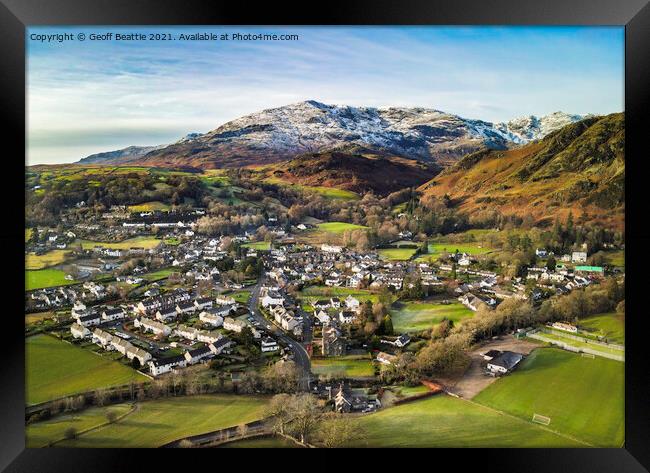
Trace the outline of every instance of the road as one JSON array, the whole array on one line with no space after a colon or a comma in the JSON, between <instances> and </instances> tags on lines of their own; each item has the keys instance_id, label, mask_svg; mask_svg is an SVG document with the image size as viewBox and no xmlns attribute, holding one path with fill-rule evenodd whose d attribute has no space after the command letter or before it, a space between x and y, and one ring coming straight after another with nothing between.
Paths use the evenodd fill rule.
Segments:
<instances>
[{"instance_id":1,"label":"road","mask_svg":"<svg viewBox=\"0 0 650 473\"><path fill-rule=\"evenodd\" d=\"M300 388L305 391L309 391L309 383L311 379L311 367L309 355L303 345L290 337L280 328L268 321L259 310L259 302L261 287L263 283L263 279L261 278L251 291L251 297L249 301L249 309L252 315L268 332L273 334L281 344L290 347L294 356L295 363L302 373L300 380Z\"/></svg>"}]
</instances>

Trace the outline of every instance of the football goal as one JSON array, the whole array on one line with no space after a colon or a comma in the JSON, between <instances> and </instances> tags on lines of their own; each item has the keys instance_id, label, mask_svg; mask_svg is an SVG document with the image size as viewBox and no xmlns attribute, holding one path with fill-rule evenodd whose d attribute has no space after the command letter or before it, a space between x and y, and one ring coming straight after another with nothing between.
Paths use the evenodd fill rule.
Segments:
<instances>
[{"instance_id":1,"label":"football goal","mask_svg":"<svg viewBox=\"0 0 650 473\"><path fill-rule=\"evenodd\" d=\"M535 413L534 415L533 413L532 421L543 425L549 425L551 421L551 419L552 418L541 415Z\"/></svg>"},{"instance_id":2,"label":"football goal","mask_svg":"<svg viewBox=\"0 0 650 473\"><path fill-rule=\"evenodd\" d=\"M594 359L595 357L595 355L590 353L582 353L581 355L582 357Z\"/></svg>"}]
</instances>

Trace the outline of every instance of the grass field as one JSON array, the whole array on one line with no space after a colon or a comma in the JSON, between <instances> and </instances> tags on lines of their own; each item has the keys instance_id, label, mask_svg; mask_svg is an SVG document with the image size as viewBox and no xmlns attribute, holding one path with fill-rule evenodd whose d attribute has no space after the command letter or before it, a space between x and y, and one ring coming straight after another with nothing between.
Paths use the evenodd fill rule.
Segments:
<instances>
[{"instance_id":1,"label":"grass field","mask_svg":"<svg viewBox=\"0 0 650 473\"><path fill-rule=\"evenodd\" d=\"M37 256L35 253L30 253L26 255L25 266L27 270L38 270L64 263L70 253L70 250L64 250L59 249L55 250L52 250L46 253Z\"/></svg>"},{"instance_id":2,"label":"grass field","mask_svg":"<svg viewBox=\"0 0 650 473\"><path fill-rule=\"evenodd\" d=\"M463 400L444 395L437 396L385 409L358 419L358 424L365 436L353 446L364 447L508 447L577 447L583 445L545 430L538 426L515 418L502 415L486 407Z\"/></svg>"},{"instance_id":3,"label":"grass field","mask_svg":"<svg viewBox=\"0 0 650 473\"><path fill-rule=\"evenodd\" d=\"M624 317L614 312L591 316L580 320L578 325L583 329L595 335L603 336L615 343L621 344L625 344Z\"/></svg>"},{"instance_id":4,"label":"grass field","mask_svg":"<svg viewBox=\"0 0 650 473\"><path fill-rule=\"evenodd\" d=\"M617 348L590 343L576 340L569 338L557 330L551 333L540 333L538 334L550 340L561 342L576 348L586 348L598 352L620 356L624 356L624 351Z\"/></svg>"},{"instance_id":5,"label":"grass field","mask_svg":"<svg viewBox=\"0 0 650 473\"><path fill-rule=\"evenodd\" d=\"M147 202L135 205L128 206L128 210L131 212L139 212L160 211L166 211L170 210L171 206L162 202L158 201L150 201L152 202Z\"/></svg>"},{"instance_id":6,"label":"grass field","mask_svg":"<svg viewBox=\"0 0 650 473\"><path fill-rule=\"evenodd\" d=\"M119 249L127 249L137 247L148 249L154 248L160 244L161 240L147 236L141 236L118 242L104 242L85 240L80 240L83 250L92 249L96 246L102 246L106 248Z\"/></svg>"},{"instance_id":7,"label":"grass field","mask_svg":"<svg viewBox=\"0 0 650 473\"><path fill-rule=\"evenodd\" d=\"M142 275L142 278L147 280L151 282L158 281L167 278L172 273L177 271L177 269L172 267L167 267L169 268L164 268L148 273Z\"/></svg>"},{"instance_id":8,"label":"grass field","mask_svg":"<svg viewBox=\"0 0 650 473\"><path fill-rule=\"evenodd\" d=\"M607 251L605 254L605 258L609 265L619 267L625 267L625 250L616 250L614 251Z\"/></svg>"},{"instance_id":9,"label":"grass field","mask_svg":"<svg viewBox=\"0 0 650 473\"><path fill-rule=\"evenodd\" d=\"M25 270L25 286L27 291L43 288L50 287L74 284L78 281L65 280L66 273L63 270L51 269L31 270Z\"/></svg>"},{"instance_id":10,"label":"grass field","mask_svg":"<svg viewBox=\"0 0 650 473\"><path fill-rule=\"evenodd\" d=\"M249 301L251 297L251 293L248 291L237 291L227 295L231 297L232 297L238 302L245 304Z\"/></svg>"},{"instance_id":11,"label":"grass field","mask_svg":"<svg viewBox=\"0 0 650 473\"><path fill-rule=\"evenodd\" d=\"M319 186L309 186L291 183L275 177L271 177L264 180L269 183L292 188L300 191L313 192L323 196L323 197L331 199L353 200L357 200L361 197L357 193L350 191L331 187Z\"/></svg>"},{"instance_id":12,"label":"grass field","mask_svg":"<svg viewBox=\"0 0 650 473\"><path fill-rule=\"evenodd\" d=\"M429 243L428 248L428 254L419 256L416 261L435 261L444 253L455 253L457 249L461 253L466 253L470 255L483 255L494 250L480 243L464 243L442 242L436 242L434 243Z\"/></svg>"},{"instance_id":13,"label":"grass field","mask_svg":"<svg viewBox=\"0 0 650 473\"><path fill-rule=\"evenodd\" d=\"M361 290L352 288L340 287L316 286L309 286L300 292L299 298L303 301L303 309L310 312L313 310L311 303L320 299L328 299L333 297L337 297L343 299L350 295L362 302L369 300L375 303L378 299L378 295L366 290Z\"/></svg>"},{"instance_id":14,"label":"grass field","mask_svg":"<svg viewBox=\"0 0 650 473\"><path fill-rule=\"evenodd\" d=\"M115 424L111 424L81 436L74 440L62 442L60 446L82 448L100 447L105 448L147 448L156 447L183 437L204 433L253 421L262 418L267 399L262 397L230 395L205 395L203 396L178 397L140 403L136 411Z\"/></svg>"},{"instance_id":15,"label":"grass field","mask_svg":"<svg viewBox=\"0 0 650 473\"><path fill-rule=\"evenodd\" d=\"M498 380L476 396L475 401L530 421L534 413L550 417L549 428L570 435L599 447L621 447L624 439L624 363L602 358L587 358L555 348L542 348L533 351L515 372Z\"/></svg>"},{"instance_id":16,"label":"grass field","mask_svg":"<svg viewBox=\"0 0 650 473\"><path fill-rule=\"evenodd\" d=\"M33 229L31 228L26 228L25 231L25 242L29 241L30 237L31 238L33 231Z\"/></svg>"},{"instance_id":17,"label":"grass field","mask_svg":"<svg viewBox=\"0 0 650 473\"><path fill-rule=\"evenodd\" d=\"M101 425L107 422L106 414L110 411L115 413L118 417L130 412L131 406L127 404L120 404L102 408L93 407L78 413L62 414L46 421L36 423L26 426L26 447L33 448L45 447L49 443L64 439L65 430L70 427L74 428L79 432Z\"/></svg>"},{"instance_id":18,"label":"grass field","mask_svg":"<svg viewBox=\"0 0 650 473\"><path fill-rule=\"evenodd\" d=\"M304 448L294 442L283 437L277 436L265 436L229 442L218 447L219 448Z\"/></svg>"},{"instance_id":19,"label":"grass field","mask_svg":"<svg viewBox=\"0 0 650 473\"><path fill-rule=\"evenodd\" d=\"M26 339L26 401L28 405L35 404L73 394L96 389L126 384L132 381L144 381L148 379L134 370L117 362L111 361L96 355L88 351L46 335L37 335Z\"/></svg>"},{"instance_id":20,"label":"grass field","mask_svg":"<svg viewBox=\"0 0 650 473\"><path fill-rule=\"evenodd\" d=\"M343 222L325 222L317 225L318 230L324 232L336 234L341 234L347 231L353 230L364 229L369 228L361 225L352 224Z\"/></svg>"},{"instance_id":21,"label":"grass field","mask_svg":"<svg viewBox=\"0 0 650 473\"><path fill-rule=\"evenodd\" d=\"M312 372L316 375L328 375L351 378L370 377L374 376L374 369L372 362L368 356L340 356L342 357L318 358L313 358L311 361Z\"/></svg>"},{"instance_id":22,"label":"grass field","mask_svg":"<svg viewBox=\"0 0 650 473\"><path fill-rule=\"evenodd\" d=\"M383 249L379 249L378 253L381 258L393 261L402 261L409 260L415 253L418 250L414 248L387 248Z\"/></svg>"},{"instance_id":23,"label":"grass field","mask_svg":"<svg viewBox=\"0 0 650 473\"><path fill-rule=\"evenodd\" d=\"M473 312L461 304L456 302L449 304L414 302L407 302L403 303L399 303L400 307L390 311L395 332L415 332L431 328L439 323L445 318L450 320L457 324L466 318L473 316Z\"/></svg>"},{"instance_id":24,"label":"grass field","mask_svg":"<svg viewBox=\"0 0 650 473\"><path fill-rule=\"evenodd\" d=\"M242 247L249 248L257 250L270 250L271 244L270 242L265 241L262 241L258 242L254 242L242 244Z\"/></svg>"}]
</instances>

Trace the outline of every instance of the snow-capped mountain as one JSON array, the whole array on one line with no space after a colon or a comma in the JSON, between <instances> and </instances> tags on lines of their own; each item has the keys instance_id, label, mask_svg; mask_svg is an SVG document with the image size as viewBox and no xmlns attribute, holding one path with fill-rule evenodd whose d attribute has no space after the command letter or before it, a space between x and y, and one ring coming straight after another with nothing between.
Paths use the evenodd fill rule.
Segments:
<instances>
[{"instance_id":1,"label":"snow-capped mountain","mask_svg":"<svg viewBox=\"0 0 650 473\"><path fill-rule=\"evenodd\" d=\"M484 146L495 149L503 149L538 139L555 130L582 117L559 112L539 118L533 116L496 124L480 120L467 119L434 109L420 108L376 108L327 105L312 100L253 113L231 121L205 134L191 134L175 143L132 157L120 157L112 163L129 162L156 165L189 165L208 168L241 166L281 161L305 153L331 151L368 152L442 163L453 161Z\"/></svg>"}]
</instances>

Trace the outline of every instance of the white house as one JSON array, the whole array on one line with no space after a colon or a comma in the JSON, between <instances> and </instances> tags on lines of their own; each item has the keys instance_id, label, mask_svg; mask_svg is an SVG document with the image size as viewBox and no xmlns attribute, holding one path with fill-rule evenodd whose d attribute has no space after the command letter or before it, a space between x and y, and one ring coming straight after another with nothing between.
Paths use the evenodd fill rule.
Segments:
<instances>
[{"instance_id":1,"label":"white house","mask_svg":"<svg viewBox=\"0 0 650 473\"><path fill-rule=\"evenodd\" d=\"M230 317L226 317L223 321L223 328L226 330L233 331L239 334L247 324L243 321L234 319Z\"/></svg>"},{"instance_id":2,"label":"white house","mask_svg":"<svg viewBox=\"0 0 650 473\"><path fill-rule=\"evenodd\" d=\"M197 340L202 342L209 343L213 343L217 341L223 337L220 333L215 331L210 331L202 330L197 332Z\"/></svg>"},{"instance_id":3,"label":"white house","mask_svg":"<svg viewBox=\"0 0 650 473\"><path fill-rule=\"evenodd\" d=\"M168 326L156 320L140 317L142 318L134 320L134 327L142 327L146 331L150 331L157 335L167 336L171 334L171 328Z\"/></svg>"},{"instance_id":4,"label":"white house","mask_svg":"<svg viewBox=\"0 0 650 473\"><path fill-rule=\"evenodd\" d=\"M576 263L585 263L587 260L587 254L586 252L578 251L573 251L571 257L571 262Z\"/></svg>"},{"instance_id":5,"label":"white house","mask_svg":"<svg viewBox=\"0 0 650 473\"><path fill-rule=\"evenodd\" d=\"M209 312L204 311L199 314L199 319L203 322L211 325L214 327L218 327L222 325L224 320L222 316Z\"/></svg>"},{"instance_id":6,"label":"white house","mask_svg":"<svg viewBox=\"0 0 650 473\"><path fill-rule=\"evenodd\" d=\"M113 337L110 333L104 331L98 328L94 330L92 337L92 341L97 344L103 347L107 347L110 343Z\"/></svg>"},{"instance_id":7,"label":"white house","mask_svg":"<svg viewBox=\"0 0 650 473\"><path fill-rule=\"evenodd\" d=\"M116 308L108 308L102 312L102 319L106 321L110 321L119 320L127 317L127 315L123 308L118 307Z\"/></svg>"},{"instance_id":8,"label":"white house","mask_svg":"<svg viewBox=\"0 0 650 473\"><path fill-rule=\"evenodd\" d=\"M198 330L192 327L188 327L180 323L175 330L175 334L183 338L190 340L196 340L198 334Z\"/></svg>"},{"instance_id":9,"label":"white house","mask_svg":"<svg viewBox=\"0 0 650 473\"><path fill-rule=\"evenodd\" d=\"M330 320L330 316L327 312L323 310L319 310L315 315L315 316L323 325L328 324L329 324Z\"/></svg>"},{"instance_id":10,"label":"white house","mask_svg":"<svg viewBox=\"0 0 650 473\"><path fill-rule=\"evenodd\" d=\"M350 295L348 295L348 296L345 300L345 306L350 310L355 311L359 310L360 306L360 301Z\"/></svg>"},{"instance_id":11,"label":"white house","mask_svg":"<svg viewBox=\"0 0 650 473\"><path fill-rule=\"evenodd\" d=\"M176 318L178 314L174 307L169 307L167 308L161 309L156 312L155 317L159 321L163 322L176 319Z\"/></svg>"},{"instance_id":12,"label":"white house","mask_svg":"<svg viewBox=\"0 0 650 473\"><path fill-rule=\"evenodd\" d=\"M272 291L268 291L265 296L261 299L261 303L263 307L267 307L271 305L284 305L284 299L281 295L276 292Z\"/></svg>"},{"instance_id":13,"label":"white house","mask_svg":"<svg viewBox=\"0 0 650 473\"><path fill-rule=\"evenodd\" d=\"M279 350L279 346L275 340L269 337L268 337L261 340L261 350L263 353L270 352L274 352Z\"/></svg>"},{"instance_id":14,"label":"white house","mask_svg":"<svg viewBox=\"0 0 650 473\"><path fill-rule=\"evenodd\" d=\"M88 337L87 336L91 333L89 329L88 329L84 326L78 323L73 323L71 326L70 330L72 335L75 339Z\"/></svg>"},{"instance_id":15,"label":"white house","mask_svg":"<svg viewBox=\"0 0 650 473\"><path fill-rule=\"evenodd\" d=\"M356 318L356 314L355 313L350 311L345 310L339 312L339 321L344 324L349 324L353 323Z\"/></svg>"},{"instance_id":16,"label":"white house","mask_svg":"<svg viewBox=\"0 0 650 473\"><path fill-rule=\"evenodd\" d=\"M170 357L166 358L153 360L148 362L150 372L153 376L157 376L164 373L171 371L174 367L184 367L187 365L187 361L184 356L180 355L178 356Z\"/></svg>"}]
</instances>

